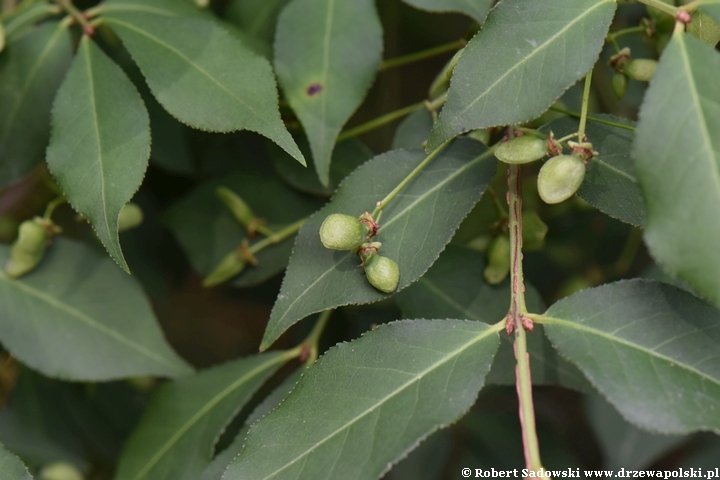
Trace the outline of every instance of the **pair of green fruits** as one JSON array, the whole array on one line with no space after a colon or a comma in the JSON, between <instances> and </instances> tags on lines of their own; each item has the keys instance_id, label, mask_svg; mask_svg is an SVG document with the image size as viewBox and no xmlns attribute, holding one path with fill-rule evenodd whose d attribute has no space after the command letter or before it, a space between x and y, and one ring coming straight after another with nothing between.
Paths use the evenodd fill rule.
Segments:
<instances>
[{"instance_id":1,"label":"pair of green fruits","mask_svg":"<svg viewBox=\"0 0 720 480\"><path fill-rule=\"evenodd\" d=\"M557 155L544 163L539 172L537 182L538 192L543 201L549 204L557 204L573 196L582 184L586 169L585 161L577 155ZM524 164L539 160L548 154L548 141L532 135L525 135L513 139L501 144L495 151L495 156L500 160L509 164ZM592 151L592 144L578 144L582 150Z\"/></svg>"},{"instance_id":2,"label":"pair of green fruits","mask_svg":"<svg viewBox=\"0 0 720 480\"><path fill-rule=\"evenodd\" d=\"M375 288L386 293L391 293L396 290L399 282L399 268L396 262L378 254L381 243L369 241L377 234L377 225L371 215L366 213L357 218L346 214L335 213L328 216L323 222L320 228L320 238L324 247L332 250L347 251L352 251L358 254L362 261L361 265L365 271L367 280Z\"/></svg>"}]
</instances>

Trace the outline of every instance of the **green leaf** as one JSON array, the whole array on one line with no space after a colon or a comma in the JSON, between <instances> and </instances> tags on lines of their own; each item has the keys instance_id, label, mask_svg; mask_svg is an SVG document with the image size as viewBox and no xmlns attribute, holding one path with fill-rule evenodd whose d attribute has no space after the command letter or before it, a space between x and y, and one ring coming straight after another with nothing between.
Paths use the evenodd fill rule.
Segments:
<instances>
[{"instance_id":1,"label":"green leaf","mask_svg":"<svg viewBox=\"0 0 720 480\"><path fill-rule=\"evenodd\" d=\"M500 125L522 123L540 115L569 87L588 72L597 59L616 8L615 0L550 0L539 2L524 0L502 0L491 12L482 30L469 42L454 71L447 101L428 141L427 150L432 151L448 139L470 130Z\"/></svg>"},{"instance_id":2,"label":"green leaf","mask_svg":"<svg viewBox=\"0 0 720 480\"><path fill-rule=\"evenodd\" d=\"M583 182L577 194L598 209L614 218L636 226L642 226L645 218L645 211L643 199L635 174L635 166L631 156L632 143L634 139L634 123L625 119L609 115L599 114L594 117L617 125L610 125L589 121L586 126L586 135L599 155L589 160ZM579 120L564 116L547 124L540 129L545 133L554 132L556 139L578 131Z\"/></svg>"},{"instance_id":3,"label":"green leaf","mask_svg":"<svg viewBox=\"0 0 720 480\"><path fill-rule=\"evenodd\" d=\"M395 149L403 148L408 149L419 149L423 148L423 144L427 139L433 127L433 115L425 108L420 108L407 116L398 126L395 132L392 143L392 148Z\"/></svg>"},{"instance_id":4,"label":"green leaf","mask_svg":"<svg viewBox=\"0 0 720 480\"><path fill-rule=\"evenodd\" d=\"M720 431L720 356L720 311L682 290L666 284L641 280L614 283L582 291L554 304L543 317L546 334L559 351L579 367L590 381L629 421L643 428L662 433L682 434L698 430Z\"/></svg>"},{"instance_id":5,"label":"green leaf","mask_svg":"<svg viewBox=\"0 0 720 480\"><path fill-rule=\"evenodd\" d=\"M69 380L100 381L143 375L174 376L190 373L192 369L173 352L163 337L150 305L137 281L117 269L111 260L84 244L57 237L43 260L33 272L19 279L11 279L0 273L0 340L7 350L24 363L48 376ZM10 247L2 245L0 249L0 265L5 265L9 256Z\"/></svg>"},{"instance_id":6,"label":"green leaf","mask_svg":"<svg viewBox=\"0 0 720 480\"><path fill-rule=\"evenodd\" d=\"M402 0L406 3L418 9L434 12L456 12L465 14L471 17L479 24L483 23L493 4L493 0Z\"/></svg>"},{"instance_id":7,"label":"green leaf","mask_svg":"<svg viewBox=\"0 0 720 480\"><path fill-rule=\"evenodd\" d=\"M40 3L27 2L23 2L16 6L7 14L3 16L0 30L4 29L6 40L10 43L19 38L33 28L35 24L47 18L58 14L61 10L59 6L44 2Z\"/></svg>"},{"instance_id":8,"label":"green leaf","mask_svg":"<svg viewBox=\"0 0 720 480\"><path fill-rule=\"evenodd\" d=\"M291 352L272 352L230 362L166 384L160 387L152 398L140 422L126 444L119 462L115 480L197 480L205 468L210 464L213 447L224 428L269 376L292 357Z\"/></svg>"},{"instance_id":9,"label":"green leaf","mask_svg":"<svg viewBox=\"0 0 720 480\"><path fill-rule=\"evenodd\" d=\"M481 323L456 320L414 320L381 325L353 342L340 344L327 352L305 374L287 399L275 410L252 426L244 451L228 468L222 480L284 478L305 479L332 478L376 479L432 432L454 422L472 406L483 383L498 345L498 329Z\"/></svg>"},{"instance_id":10,"label":"green leaf","mask_svg":"<svg viewBox=\"0 0 720 480\"><path fill-rule=\"evenodd\" d=\"M167 171L184 176L191 176L196 172L197 168L190 146L190 142L188 138L188 127L179 122L166 112L152 96L148 95L144 100L149 114L152 136L152 149L150 163Z\"/></svg>"},{"instance_id":11,"label":"green leaf","mask_svg":"<svg viewBox=\"0 0 720 480\"><path fill-rule=\"evenodd\" d=\"M310 159L307 168L301 166L279 148L269 148L274 167L279 176L290 185L301 191L326 197L332 195L342 180L360 165L372 157L372 153L363 143L356 139L351 139L338 143L333 151L330 169L330 184L326 187L320 183L313 167L314 163L309 152L309 145L303 136L297 143L305 156Z\"/></svg>"},{"instance_id":12,"label":"green leaf","mask_svg":"<svg viewBox=\"0 0 720 480\"><path fill-rule=\"evenodd\" d=\"M277 93L271 67L267 60L251 52L222 27L210 20L181 16L167 16L141 12L109 11L103 17L108 25L113 27L140 68L153 94L168 112L185 124L198 129L219 132L228 132L238 130L251 130L268 137L304 165L304 159L281 120L277 104Z\"/></svg>"},{"instance_id":13,"label":"green leaf","mask_svg":"<svg viewBox=\"0 0 720 480\"><path fill-rule=\"evenodd\" d=\"M3 448L0 443L0 480L32 480L33 477L25 466L17 456Z\"/></svg>"},{"instance_id":14,"label":"green leaf","mask_svg":"<svg viewBox=\"0 0 720 480\"><path fill-rule=\"evenodd\" d=\"M422 151L395 150L378 156L364 164L346 178L329 204L310 218L298 234L293 255L263 338L261 349L266 349L288 328L299 320L313 313L343 305L371 303L389 297L371 286L357 266L361 262L354 253L327 250L320 242L319 229L326 216L333 213L342 213L358 216L373 209L374 205L395 188L426 156ZM378 239L382 244L382 254L396 262L400 269L399 291L403 289L422 276L437 258L462 220L477 202L494 174L496 163L492 154L474 140L460 139L447 147L418 174L383 211Z\"/></svg>"},{"instance_id":15,"label":"green leaf","mask_svg":"<svg viewBox=\"0 0 720 480\"><path fill-rule=\"evenodd\" d=\"M506 280L499 285L491 286L484 281L483 274L486 264L484 253L450 244L424 276L394 297L405 318L424 316L435 318L460 318L493 324L502 320L506 316L510 303L510 279ZM563 385L580 391L591 391L590 386L578 369L560 358L543 335L541 326L537 324L535 332L528 334L528 348L531 359L532 379L534 384ZM487 377L488 384L516 385L515 373L516 363L513 351L513 337L501 334L501 343L492 368ZM526 296L527 307L531 311L543 311L545 307L538 293L531 285L527 285Z\"/></svg>"},{"instance_id":16,"label":"green leaf","mask_svg":"<svg viewBox=\"0 0 720 480\"><path fill-rule=\"evenodd\" d=\"M329 185L330 160L337 136L344 124L361 103L372 83L379 68L382 57L382 29L373 0L338 1L334 0L292 0L282 11L278 20L275 44L275 68L279 82L289 103L301 122L308 137L318 177L323 185Z\"/></svg>"},{"instance_id":17,"label":"green leaf","mask_svg":"<svg viewBox=\"0 0 720 480\"><path fill-rule=\"evenodd\" d=\"M273 41L278 16L281 10L289 0L232 0L229 4L226 10L225 15L228 20L236 24L246 32L251 35L269 42Z\"/></svg>"},{"instance_id":18,"label":"green leaf","mask_svg":"<svg viewBox=\"0 0 720 480\"><path fill-rule=\"evenodd\" d=\"M268 229L276 232L317 210L322 205L319 201L296 192L273 176L248 173L236 173L204 184L172 206L165 215L164 222L176 237L194 268L204 276L209 275L226 255L237 248L247 236L245 229L232 215L216 194L216 187L224 186L233 191L245 201L257 216L266 220ZM240 287L255 285L280 272L287 264L291 254L294 236L262 250L256 256L259 262L258 266L249 266L231 283Z\"/></svg>"},{"instance_id":19,"label":"green leaf","mask_svg":"<svg viewBox=\"0 0 720 480\"><path fill-rule=\"evenodd\" d=\"M720 54L692 36L683 34L674 36L664 51L641 108L634 151L638 179L644 195L647 212L645 240L655 260L672 274L684 279L698 292L720 306L720 258L717 247L720 236L720 138L720 91L717 87L717 80L720 76Z\"/></svg>"},{"instance_id":20,"label":"green leaf","mask_svg":"<svg viewBox=\"0 0 720 480\"><path fill-rule=\"evenodd\" d=\"M700 10L711 17L717 22L720 22L720 0L703 0L701 5L699 7Z\"/></svg>"},{"instance_id":21,"label":"green leaf","mask_svg":"<svg viewBox=\"0 0 720 480\"><path fill-rule=\"evenodd\" d=\"M87 218L110 255L125 271L130 272L120 246L118 231L118 218L121 209L132 197L142 183L150 152L150 133L148 113L138 92L119 66L109 59L89 37L84 36L69 71L58 92L52 112L53 129L47 153L48 166L73 208Z\"/></svg>"},{"instance_id":22,"label":"green leaf","mask_svg":"<svg viewBox=\"0 0 720 480\"><path fill-rule=\"evenodd\" d=\"M44 159L45 151L50 134L50 112L54 96L71 61L72 49L69 33L55 21L43 25L7 46L0 59L0 142L0 188L8 185L22 178Z\"/></svg>"},{"instance_id":23,"label":"green leaf","mask_svg":"<svg viewBox=\"0 0 720 480\"><path fill-rule=\"evenodd\" d=\"M114 13L123 12L148 13L156 15L169 16L173 16L177 15L204 18L207 19L214 18L207 11L197 8L192 1L180 0L107 0L103 3L102 10L103 16Z\"/></svg>"}]
</instances>

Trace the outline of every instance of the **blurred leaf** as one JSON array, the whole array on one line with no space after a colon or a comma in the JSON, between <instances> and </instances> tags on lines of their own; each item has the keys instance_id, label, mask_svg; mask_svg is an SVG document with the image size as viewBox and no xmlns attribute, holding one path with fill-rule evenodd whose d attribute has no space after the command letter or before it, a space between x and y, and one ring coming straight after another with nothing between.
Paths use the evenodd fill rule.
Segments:
<instances>
[{"instance_id":1,"label":"blurred leaf","mask_svg":"<svg viewBox=\"0 0 720 480\"><path fill-rule=\"evenodd\" d=\"M576 0L570 3L565 0L550 0L539 2L520 0L502 0L491 12L482 30L469 42L454 71L447 101L429 138L427 150L432 151L445 141L466 131L500 125L522 123L540 115L569 87L590 70L597 59L615 11L616 2L612 0Z\"/></svg>"},{"instance_id":2,"label":"blurred leaf","mask_svg":"<svg viewBox=\"0 0 720 480\"><path fill-rule=\"evenodd\" d=\"M600 442L604 458L603 466L616 471L622 468L630 470L646 469L670 450L675 448L687 440L687 437L651 434L636 427L624 420L613 407L598 395L588 395L586 399L586 406L588 411L589 419Z\"/></svg>"},{"instance_id":3,"label":"blurred leaf","mask_svg":"<svg viewBox=\"0 0 720 480\"><path fill-rule=\"evenodd\" d=\"M88 37L84 35L68 73L58 92L52 111L53 128L47 155L48 166L73 208L87 218L110 255L125 271L130 272L120 246L118 231L118 219L120 211L136 192L143 180L150 153L150 129L148 113L137 90L121 69Z\"/></svg>"},{"instance_id":4,"label":"blurred leaf","mask_svg":"<svg viewBox=\"0 0 720 480\"><path fill-rule=\"evenodd\" d=\"M318 177L323 185L329 185L330 160L337 136L344 124L361 103L372 83L379 68L382 55L382 27L372 0L337 1L333 0L291 0L279 15L275 43L275 69L280 83L287 99L303 126L308 137Z\"/></svg>"},{"instance_id":5,"label":"blurred leaf","mask_svg":"<svg viewBox=\"0 0 720 480\"><path fill-rule=\"evenodd\" d=\"M281 291L275 304L260 349L266 349L286 330L299 320L313 313L343 305L371 303L390 296L373 288L358 268L359 260L353 253L328 250L320 242L319 227L329 213L342 213L358 216L372 207L399 184L427 156L421 151L396 150L378 156L359 167L343 182L330 203L310 218L300 231ZM425 273L449 241L460 222L477 202L494 173L497 164L491 153L476 141L460 139L447 147L416 176L383 211L378 241L383 243L382 254L398 263L400 270L399 290L405 288Z\"/></svg>"},{"instance_id":6,"label":"blurred leaf","mask_svg":"<svg viewBox=\"0 0 720 480\"><path fill-rule=\"evenodd\" d=\"M392 143L392 149L397 149L401 148L410 149L419 149L423 148L423 144L427 139L433 126L433 115L425 108L420 108L407 116L398 126L395 132Z\"/></svg>"},{"instance_id":7,"label":"blurred leaf","mask_svg":"<svg viewBox=\"0 0 720 480\"><path fill-rule=\"evenodd\" d=\"M152 136L152 147L150 163L172 173L189 176L194 174L197 169L189 145L189 141L186 137L187 127L178 121L163 109L152 96L148 95L144 100L149 114Z\"/></svg>"},{"instance_id":8,"label":"blurred leaf","mask_svg":"<svg viewBox=\"0 0 720 480\"><path fill-rule=\"evenodd\" d=\"M337 478L376 479L432 432L455 421L474 403L496 351L498 342L497 330L482 323L453 320L414 320L381 325L353 342L340 344L328 351L305 374L286 401L251 427L245 449L228 468L222 480L256 478Z\"/></svg>"},{"instance_id":9,"label":"blurred leaf","mask_svg":"<svg viewBox=\"0 0 720 480\"><path fill-rule=\"evenodd\" d=\"M236 24L250 35L264 40L268 42L273 42L275 30L278 15L288 0L231 0L226 10L225 15L228 20Z\"/></svg>"},{"instance_id":10,"label":"blurred leaf","mask_svg":"<svg viewBox=\"0 0 720 480\"><path fill-rule=\"evenodd\" d=\"M493 0L402 0L406 3L416 8L433 12L456 12L466 14L475 20L478 24L482 25L493 4Z\"/></svg>"},{"instance_id":11,"label":"blurred leaf","mask_svg":"<svg viewBox=\"0 0 720 480\"><path fill-rule=\"evenodd\" d=\"M34 271L19 279L11 279L0 273L0 339L7 350L24 363L48 376L69 380L107 380L140 375L177 376L193 371L167 344L157 323L151 307L135 279L118 270L112 261L84 244L57 237L42 262ZM10 247L2 245L0 249L0 264L4 265L8 259Z\"/></svg>"},{"instance_id":12,"label":"blurred leaf","mask_svg":"<svg viewBox=\"0 0 720 480\"><path fill-rule=\"evenodd\" d=\"M394 296L406 319L423 316L434 318L460 318L493 324L502 320L507 314L510 303L510 282L507 278L501 285L491 286L484 281L483 274L486 265L484 253L453 245L449 245L433 265L416 283ZM534 333L528 335L528 348L531 359L532 377L533 383L540 385L546 384L561 385L587 392L592 389L577 368L560 358L542 333L542 327L538 324ZM516 385L515 375L516 363L513 351L513 337L501 334L501 343L491 370L486 379L488 384ZM538 293L531 285L527 285L526 296L527 307L531 311L543 311L545 307Z\"/></svg>"},{"instance_id":13,"label":"blurred leaf","mask_svg":"<svg viewBox=\"0 0 720 480\"><path fill-rule=\"evenodd\" d=\"M50 134L50 115L53 99L72 58L72 48L69 33L56 22L49 22L7 46L0 59L0 142L0 187L6 186L22 178L45 158L45 151Z\"/></svg>"},{"instance_id":14,"label":"blurred leaf","mask_svg":"<svg viewBox=\"0 0 720 480\"><path fill-rule=\"evenodd\" d=\"M102 15L106 23L113 27L140 68L153 94L168 112L182 122L199 129L220 132L250 130L261 134L275 142L300 162L305 163L302 155L282 122L277 105L277 94L271 68L267 60L251 52L222 27L213 22L198 18L179 16L168 17L149 13L116 11L111 10Z\"/></svg>"},{"instance_id":15,"label":"blurred leaf","mask_svg":"<svg viewBox=\"0 0 720 480\"><path fill-rule=\"evenodd\" d=\"M115 480L197 480L205 468L210 464L213 447L224 428L269 376L292 357L286 352L272 352L230 362L163 385L154 394L139 424L127 442L119 462Z\"/></svg>"},{"instance_id":16,"label":"blurred leaf","mask_svg":"<svg viewBox=\"0 0 720 480\"><path fill-rule=\"evenodd\" d=\"M389 480L436 480L442 477L444 471L455 450L452 439L453 429L443 429L435 432L426 438L411 452L394 466L384 479Z\"/></svg>"},{"instance_id":17,"label":"blurred leaf","mask_svg":"<svg viewBox=\"0 0 720 480\"><path fill-rule=\"evenodd\" d=\"M0 480L32 480L32 476L17 456L3 448L0 443Z\"/></svg>"},{"instance_id":18,"label":"blurred leaf","mask_svg":"<svg viewBox=\"0 0 720 480\"><path fill-rule=\"evenodd\" d=\"M203 276L209 275L227 254L236 249L247 236L245 229L232 215L215 193L217 186L225 186L241 197L259 218L266 219L269 230L276 231L312 213L322 205L319 201L296 192L285 185L274 176L251 173L237 173L205 183L172 206L165 215L164 222L176 237L194 268ZM256 256L259 262L258 266L249 266L231 283L241 287L257 284L278 273L287 265L292 249L294 235L284 241L261 250Z\"/></svg>"},{"instance_id":19,"label":"blurred leaf","mask_svg":"<svg viewBox=\"0 0 720 480\"><path fill-rule=\"evenodd\" d=\"M700 10L714 19L716 22L720 22L720 0L703 0L703 4L699 6Z\"/></svg>"},{"instance_id":20,"label":"blurred leaf","mask_svg":"<svg viewBox=\"0 0 720 480\"><path fill-rule=\"evenodd\" d=\"M636 226L643 226L645 215L643 198L635 174L635 166L630 154L634 137L634 130L588 121L586 127L586 134L593 147L600 155L589 160L584 180L577 194L598 209L614 218ZM546 133L552 132L559 138L578 131L579 120L564 116L547 124L540 129ZM625 119L608 115L601 114L592 116L614 123L634 127L634 123Z\"/></svg>"},{"instance_id":21,"label":"blurred leaf","mask_svg":"<svg viewBox=\"0 0 720 480\"><path fill-rule=\"evenodd\" d=\"M641 280L619 282L579 292L554 304L545 314L544 327L550 339L563 356L577 364L590 381L620 412L626 419L643 428L662 433L680 434L700 430L720 431L720 355L720 311L679 289L665 284Z\"/></svg>"},{"instance_id":22,"label":"blurred leaf","mask_svg":"<svg viewBox=\"0 0 720 480\"><path fill-rule=\"evenodd\" d=\"M59 6L44 2L40 3L24 2L14 7L8 14L3 14L2 24L7 42L11 43L19 38L33 28L35 24L47 18L57 14L60 11Z\"/></svg>"},{"instance_id":23,"label":"blurred leaf","mask_svg":"<svg viewBox=\"0 0 720 480\"><path fill-rule=\"evenodd\" d=\"M675 35L664 51L641 108L634 151L638 179L645 198L647 213L645 240L654 259L672 274L684 279L699 293L720 306L720 258L717 247L720 234L720 201L720 137L716 133L720 128L720 91L717 87L717 80L720 76L720 54L690 35Z\"/></svg>"},{"instance_id":24,"label":"blurred leaf","mask_svg":"<svg viewBox=\"0 0 720 480\"><path fill-rule=\"evenodd\" d=\"M278 148L270 148L273 164L279 176L289 184L301 191L317 195L326 196L332 195L342 180L360 165L372 157L372 153L360 140L352 139L338 143L333 151L330 169L330 184L326 187L321 184L313 167L314 162L309 154L309 146L304 137L297 142L308 161L308 167L303 167Z\"/></svg>"},{"instance_id":25,"label":"blurred leaf","mask_svg":"<svg viewBox=\"0 0 720 480\"><path fill-rule=\"evenodd\" d=\"M122 12L142 12L165 16L172 16L177 15L203 18L209 19L214 17L206 11L195 6L192 1L182 0L106 0L103 4L103 15Z\"/></svg>"}]
</instances>

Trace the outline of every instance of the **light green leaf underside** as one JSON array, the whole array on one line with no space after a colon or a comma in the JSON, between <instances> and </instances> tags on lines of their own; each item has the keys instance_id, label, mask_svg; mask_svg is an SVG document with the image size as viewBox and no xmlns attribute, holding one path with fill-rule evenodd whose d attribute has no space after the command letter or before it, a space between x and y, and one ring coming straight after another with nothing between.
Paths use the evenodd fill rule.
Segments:
<instances>
[{"instance_id":1,"label":"light green leaf underside","mask_svg":"<svg viewBox=\"0 0 720 480\"><path fill-rule=\"evenodd\" d=\"M720 0L702 0L702 1L699 7L702 11L713 18L716 22L720 22Z\"/></svg>"},{"instance_id":2,"label":"light green leaf underside","mask_svg":"<svg viewBox=\"0 0 720 480\"><path fill-rule=\"evenodd\" d=\"M140 68L153 94L168 112L185 124L203 130L222 132L241 130L251 130L269 138L303 164L305 160L281 120L277 104L277 93L271 67L267 60L253 53L223 28L214 22L200 18L158 15L140 12L110 11L104 17L107 24L113 27Z\"/></svg>"},{"instance_id":3,"label":"light green leaf underside","mask_svg":"<svg viewBox=\"0 0 720 480\"><path fill-rule=\"evenodd\" d=\"M394 297L405 318L411 318L423 315L434 318L460 318L493 324L502 320L507 313L510 302L510 289L509 278L500 285L492 286L484 282L483 273L486 265L484 253L450 244L424 276ZM591 387L576 367L560 358L544 336L541 325L537 325L534 332L528 334L528 348L531 359L532 379L534 384L563 385L580 391L592 391ZM513 351L513 336L501 335L502 341L491 370L487 377L487 384L515 385L516 362ZM545 307L538 292L531 285L527 285L526 296L527 307L531 311L543 311Z\"/></svg>"},{"instance_id":4,"label":"light green leaf underside","mask_svg":"<svg viewBox=\"0 0 720 480\"><path fill-rule=\"evenodd\" d=\"M454 70L447 101L428 140L427 150L431 151L447 140L469 130L524 122L540 115L568 88L586 73L596 61L615 11L616 3L612 0L548 0L541 2L521 0L503 0L491 11L483 28L469 43Z\"/></svg>"},{"instance_id":5,"label":"light green leaf underside","mask_svg":"<svg viewBox=\"0 0 720 480\"><path fill-rule=\"evenodd\" d=\"M32 480L32 477L25 466L19 458L12 453L8 451L0 444L0 480Z\"/></svg>"},{"instance_id":6,"label":"light green leaf underside","mask_svg":"<svg viewBox=\"0 0 720 480\"><path fill-rule=\"evenodd\" d=\"M274 47L275 51L274 63L279 82L288 101L300 120L308 137L317 173L322 184L328 186L331 156L337 136L344 124L361 103L372 83L379 68L382 57L382 29L373 0L291 0L279 15Z\"/></svg>"},{"instance_id":7,"label":"light green leaf underside","mask_svg":"<svg viewBox=\"0 0 720 480\"><path fill-rule=\"evenodd\" d=\"M121 456L115 480L197 480L210 463L214 446L221 432L264 381L289 359L284 353L272 352L234 361L164 385L154 394L140 422L127 442Z\"/></svg>"},{"instance_id":8,"label":"light green leaf underside","mask_svg":"<svg viewBox=\"0 0 720 480\"><path fill-rule=\"evenodd\" d=\"M422 151L395 150L378 156L362 165L346 178L329 204L312 216L299 232L281 291L275 304L261 346L266 349L288 328L299 320L313 313L343 305L371 303L390 296L373 288L358 268L359 258L350 252L327 250L320 242L319 227L329 213L342 213L358 216L370 210L404 179L426 157ZM461 221L478 201L494 173L496 164L491 152L473 140L459 139L446 148L405 187L383 211L377 241L382 242L381 254L397 262L400 270L399 290L403 289L424 274L447 244Z\"/></svg>"},{"instance_id":9,"label":"light green leaf underside","mask_svg":"<svg viewBox=\"0 0 720 480\"><path fill-rule=\"evenodd\" d=\"M682 290L666 284L641 280L620 282L582 291L556 303L545 314L545 331L560 353L577 365L597 389L631 422L643 428L657 432L681 434L701 430L720 432L720 324L720 311Z\"/></svg>"},{"instance_id":10,"label":"light green leaf underside","mask_svg":"<svg viewBox=\"0 0 720 480\"><path fill-rule=\"evenodd\" d=\"M720 90L717 85L720 74L720 54L690 35L675 35L664 51L641 108L634 151L638 180L644 195L647 212L645 239L652 255L667 271L684 279L700 294L720 306L720 256L717 249L720 236L720 125Z\"/></svg>"},{"instance_id":11,"label":"light green leaf underside","mask_svg":"<svg viewBox=\"0 0 720 480\"><path fill-rule=\"evenodd\" d=\"M72 47L69 33L56 22L48 22L14 42L10 42L0 57L0 141L0 188L21 179L44 159L45 151L50 134L50 112L54 96L71 61L72 55Z\"/></svg>"},{"instance_id":12,"label":"light green leaf underside","mask_svg":"<svg viewBox=\"0 0 720 480\"><path fill-rule=\"evenodd\" d=\"M498 330L482 323L457 320L408 320L382 325L357 340L334 347L308 370L287 399L275 410L252 426L243 452L228 468L222 480L289 478L300 479L376 479L432 432L457 420L475 401L498 345Z\"/></svg>"},{"instance_id":13,"label":"light green leaf underside","mask_svg":"<svg viewBox=\"0 0 720 480\"><path fill-rule=\"evenodd\" d=\"M471 17L479 24L483 23L494 2L491 0L402 0L406 3L419 9L435 12L456 12L465 14Z\"/></svg>"},{"instance_id":14,"label":"light green leaf underside","mask_svg":"<svg viewBox=\"0 0 720 480\"><path fill-rule=\"evenodd\" d=\"M137 90L121 69L88 37L83 37L77 53L56 98L52 113L53 127L47 154L48 166L73 208L87 218L110 255L124 270L129 271L121 250L118 233L118 219L120 210L130 200L141 184L147 167L150 151L150 133L148 113Z\"/></svg>"},{"instance_id":15,"label":"light green leaf underside","mask_svg":"<svg viewBox=\"0 0 720 480\"><path fill-rule=\"evenodd\" d=\"M89 247L74 241L56 237L41 264L34 271L19 279L12 280L0 274L0 340L10 352L24 363L48 376L69 380L100 381L143 375L176 376L189 373L193 370L173 352L163 337L152 310L141 288L133 278L118 270L112 261ZM9 255L9 247L0 245L0 264L4 266Z\"/></svg>"},{"instance_id":16,"label":"light green leaf underside","mask_svg":"<svg viewBox=\"0 0 720 480\"><path fill-rule=\"evenodd\" d=\"M645 211L643 199L636 177L634 164L631 154L634 130L589 121L586 126L586 135L599 155L589 160L584 180L577 194L598 209L614 218L636 226L642 226L645 218ZM540 129L546 133L553 132L557 139L578 131L579 121L568 116L551 122ZM601 114L594 117L634 128L633 122L622 118Z\"/></svg>"}]
</instances>

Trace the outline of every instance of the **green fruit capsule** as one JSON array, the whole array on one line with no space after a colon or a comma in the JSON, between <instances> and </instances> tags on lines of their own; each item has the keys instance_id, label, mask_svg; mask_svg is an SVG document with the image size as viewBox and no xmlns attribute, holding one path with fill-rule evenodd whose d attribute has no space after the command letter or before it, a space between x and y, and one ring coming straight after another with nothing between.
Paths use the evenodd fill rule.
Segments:
<instances>
[{"instance_id":1,"label":"green fruit capsule","mask_svg":"<svg viewBox=\"0 0 720 480\"><path fill-rule=\"evenodd\" d=\"M569 198L576 193L583 181L586 168L584 162L580 159L571 155L563 155L552 158L543 165L540 170L537 183L539 196L547 203L552 204L559 203Z\"/></svg>"},{"instance_id":2,"label":"green fruit capsule","mask_svg":"<svg viewBox=\"0 0 720 480\"><path fill-rule=\"evenodd\" d=\"M320 236L322 244L328 249L337 250L355 250L364 242L368 234L369 228L356 217L345 214L330 214L324 221L320 228Z\"/></svg>"},{"instance_id":3,"label":"green fruit capsule","mask_svg":"<svg viewBox=\"0 0 720 480\"><path fill-rule=\"evenodd\" d=\"M627 89L627 83L628 83L626 75L622 73L616 72L612 77L611 81L613 90L618 100L621 100L624 96Z\"/></svg>"},{"instance_id":4,"label":"green fruit capsule","mask_svg":"<svg viewBox=\"0 0 720 480\"><path fill-rule=\"evenodd\" d=\"M246 227L256 218L255 214L242 198L240 198L235 192L225 187L221 186L216 189L216 195L226 206L228 208L239 223Z\"/></svg>"},{"instance_id":5,"label":"green fruit capsule","mask_svg":"<svg viewBox=\"0 0 720 480\"><path fill-rule=\"evenodd\" d=\"M502 282L508 274L510 270L510 252L511 248L509 238L504 235L499 235L493 239L489 245L486 253L488 264L484 271L484 279L491 285L496 285Z\"/></svg>"},{"instance_id":6,"label":"green fruit capsule","mask_svg":"<svg viewBox=\"0 0 720 480\"><path fill-rule=\"evenodd\" d=\"M234 277L243 271L247 264L246 259L242 257L236 249L226 255L218 264L214 271L203 280L202 285L207 288L209 288L222 283Z\"/></svg>"},{"instance_id":7,"label":"green fruit capsule","mask_svg":"<svg viewBox=\"0 0 720 480\"><path fill-rule=\"evenodd\" d=\"M623 70L625 74L630 78L640 81L648 82L654 74L658 63L656 60L648 59L633 59L626 64Z\"/></svg>"},{"instance_id":8,"label":"green fruit capsule","mask_svg":"<svg viewBox=\"0 0 720 480\"><path fill-rule=\"evenodd\" d=\"M396 262L388 258L377 254L372 254L363 264L367 278L373 287L385 293L391 293L395 291L399 282L399 268Z\"/></svg>"},{"instance_id":9,"label":"green fruit capsule","mask_svg":"<svg viewBox=\"0 0 720 480\"><path fill-rule=\"evenodd\" d=\"M84 480L83 474L73 465L62 461L49 464L42 468L39 475L40 480Z\"/></svg>"},{"instance_id":10,"label":"green fruit capsule","mask_svg":"<svg viewBox=\"0 0 720 480\"><path fill-rule=\"evenodd\" d=\"M118 231L120 232L136 228L143 222L143 211L136 203L129 203L124 205L120 212L118 222Z\"/></svg>"},{"instance_id":11,"label":"green fruit capsule","mask_svg":"<svg viewBox=\"0 0 720 480\"><path fill-rule=\"evenodd\" d=\"M23 222L20 226L18 236L11 249L10 258L6 266L5 270L8 276L15 278L19 277L31 271L43 258L49 236L49 230L41 225L37 219L32 219Z\"/></svg>"},{"instance_id":12,"label":"green fruit capsule","mask_svg":"<svg viewBox=\"0 0 720 480\"><path fill-rule=\"evenodd\" d=\"M531 135L525 135L513 139L499 145L495 152L496 158L508 164L523 164L535 161L540 159L547 155L547 141Z\"/></svg>"}]
</instances>

